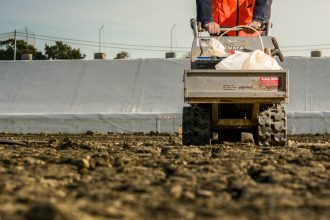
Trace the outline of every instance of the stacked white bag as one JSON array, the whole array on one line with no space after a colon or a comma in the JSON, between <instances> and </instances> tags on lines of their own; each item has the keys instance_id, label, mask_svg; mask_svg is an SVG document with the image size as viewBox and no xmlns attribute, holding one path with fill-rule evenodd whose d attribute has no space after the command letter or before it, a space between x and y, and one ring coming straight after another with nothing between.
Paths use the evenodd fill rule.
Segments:
<instances>
[{"instance_id":1,"label":"stacked white bag","mask_svg":"<svg viewBox=\"0 0 330 220\"><path fill-rule=\"evenodd\" d=\"M218 70L282 70L282 68L275 59L262 51L258 50L251 52L246 52L234 51L233 55L228 56L229 54L225 50L225 48L218 39L212 38L209 43L208 50L204 52L203 56L208 56L227 57L214 67Z\"/></svg>"},{"instance_id":2,"label":"stacked white bag","mask_svg":"<svg viewBox=\"0 0 330 220\"><path fill-rule=\"evenodd\" d=\"M246 52L234 51L236 52L223 60L218 64L214 67L218 70L281 70L282 68L275 59L267 54L260 50L256 50L256 51L245 53Z\"/></svg>"}]
</instances>

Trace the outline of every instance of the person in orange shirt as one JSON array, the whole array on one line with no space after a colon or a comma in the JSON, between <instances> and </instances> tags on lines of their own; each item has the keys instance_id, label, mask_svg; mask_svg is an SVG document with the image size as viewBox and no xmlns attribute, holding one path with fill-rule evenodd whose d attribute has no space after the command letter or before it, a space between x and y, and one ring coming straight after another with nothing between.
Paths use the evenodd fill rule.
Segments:
<instances>
[{"instance_id":1,"label":"person in orange shirt","mask_svg":"<svg viewBox=\"0 0 330 220\"><path fill-rule=\"evenodd\" d=\"M260 28L264 23L268 22L270 18L270 14L271 10L272 0L196 0L197 10L197 20L201 22L204 28L211 34L220 34L220 26L228 27L232 27L242 25L246 25L250 26L254 28ZM228 35L238 35L242 36L250 34L248 30L246 34L243 30L239 32L232 32Z\"/></svg>"}]
</instances>

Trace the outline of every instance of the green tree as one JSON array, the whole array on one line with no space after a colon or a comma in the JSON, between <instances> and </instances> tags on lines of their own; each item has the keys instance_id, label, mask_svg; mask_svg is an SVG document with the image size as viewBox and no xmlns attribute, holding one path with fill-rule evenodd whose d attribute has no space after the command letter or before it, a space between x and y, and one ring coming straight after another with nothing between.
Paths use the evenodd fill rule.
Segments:
<instances>
[{"instance_id":1,"label":"green tree","mask_svg":"<svg viewBox=\"0 0 330 220\"><path fill-rule=\"evenodd\" d=\"M122 51L119 53L118 53L114 59L128 59L129 57L129 56L128 52Z\"/></svg>"},{"instance_id":2,"label":"green tree","mask_svg":"<svg viewBox=\"0 0 330 220\"><path fill-rule=\"evenodd\" d=\"M46 59L46 56L41 53L43 52L38 51L35 47L22 40L16 40L16 59L19 60L21 59L22 54L29 53L31 53L33 57L34 60L42 60ZM0 42L0 46L5 47L5 49L0 49L0 60L13 60L14 54L15 40L13 39L8 39L8 40Z\"/></svg>"},{"instance_id":3,"label":"green tree","mask_svg":"<svg viewBox=\"0 0 330 220\"><path fill-rule=\"evenodd\" d=\"M48 59L83 59L87 56L85 54L81 54L80 49L74 49L70 46L60 41L56 41L55 44L56 45L51 46L45 45L45 53Z\"/></svg>"}]
</instances>

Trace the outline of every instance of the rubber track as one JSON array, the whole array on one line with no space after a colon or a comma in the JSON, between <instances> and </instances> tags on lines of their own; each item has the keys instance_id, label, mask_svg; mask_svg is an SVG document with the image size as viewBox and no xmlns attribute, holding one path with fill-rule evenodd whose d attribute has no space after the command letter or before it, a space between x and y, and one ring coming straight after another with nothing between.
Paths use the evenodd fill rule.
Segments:
<instances>
[{"instance_id":1,"label":"rubber track","mask_svg":"<svg viewBox=\"0 0 330 220\"><path fill-rule=\"evenodd\" d=\"M258 122L258 144L261 146L286 146L287 140L287 121L285 109L284 107L278 104L268 108L268 109L264 110L259 113Z\"/></svg>"},{"instance_id":2,"label":"rubber track","mask_svg":"<svg viewBox=\"0 0 330 220\"><path fill-rule=\"evenodd\" d=\"M210 142L210 138L211 118L210 113L211 109L210 106L204 106L184 107L183 110L183 116L182 120L183 120L182 124L183 128L182 141L183 145L189 146L190 145L208 145Z\"/></svg>"}]
</instances>

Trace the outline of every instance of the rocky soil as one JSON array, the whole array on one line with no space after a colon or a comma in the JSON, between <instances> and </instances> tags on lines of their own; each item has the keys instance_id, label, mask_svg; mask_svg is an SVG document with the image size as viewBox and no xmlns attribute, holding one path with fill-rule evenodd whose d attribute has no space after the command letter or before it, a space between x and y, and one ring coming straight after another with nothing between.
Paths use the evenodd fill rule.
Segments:
<instances>
[{"instance_id":1,"label":"rocky soil","mask_svg":"<svg viewBox=\"0 0 330 220\"><path fill-rule=\"evenodd\" d=\"M180 137L167 135L146 134L110 134L104 135L88 132L80 135L52 134L24 135L0 134L0 138L11 141L0 141L0 220L19 219L57 219L193 219L330 219L330 136L325 135L311 136L292 136L287 147L257 147L252 144L226 143L219 145L182 147Z\"/></svg>"}]
</instances>

